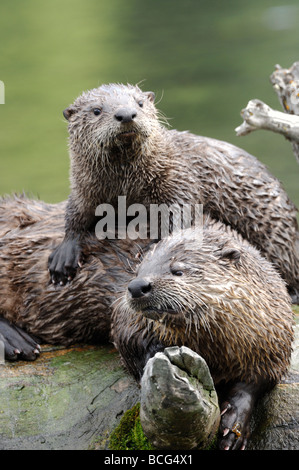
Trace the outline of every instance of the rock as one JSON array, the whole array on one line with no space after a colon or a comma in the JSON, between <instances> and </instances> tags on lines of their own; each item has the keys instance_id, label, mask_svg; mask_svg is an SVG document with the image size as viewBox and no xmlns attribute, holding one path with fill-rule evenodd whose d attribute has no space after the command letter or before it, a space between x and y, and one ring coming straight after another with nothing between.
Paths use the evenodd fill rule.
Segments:
<instances>
[{"instance_id":1,"label":"rock","mask_svg":"<svg viewBox=\"0 0 299 470\"><path fill-rule=\"evenodd\" d=\"M158 353L147 362L141 383L141 397L140 420L145 434L154 447L160 449L184 449L207 448L213 439L218 428L220 417L217 394L206 362L196 353L185 347L167 347L163 353Z\"/></svg>"}]
</instances>

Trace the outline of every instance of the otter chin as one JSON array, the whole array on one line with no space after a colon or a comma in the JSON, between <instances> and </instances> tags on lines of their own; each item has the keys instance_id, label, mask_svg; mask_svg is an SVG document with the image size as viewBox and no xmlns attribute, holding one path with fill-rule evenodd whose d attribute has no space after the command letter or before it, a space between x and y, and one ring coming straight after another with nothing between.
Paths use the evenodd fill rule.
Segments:
<instances>
[{"instance_id":1,"label":"otter chin","mask_svg":"<svg viewBox=\"0 0 299 470\"><path fill-rule=\"evenodd\" d=\"M141 310L137 310L140 314L149 319L161 322L166 322L167 320L174 321L180 318L180 312L178 312L171 308L158 308L149 306ZM130 303L131 307L135 306Z\"/></svg>"},{"instance_id":2,"label":"otter chin","mask_svg":"<svg viewBox=\"0 0 299 470\"><path fill-rule=\"evenodd\" d=\"M119 140L123 140L126 141L126 140L130 142L132 139L136 138L137 134L135 130L128 130L123 132L122 132L117 135L117 137Z\"/></svg>"}]
</instances>

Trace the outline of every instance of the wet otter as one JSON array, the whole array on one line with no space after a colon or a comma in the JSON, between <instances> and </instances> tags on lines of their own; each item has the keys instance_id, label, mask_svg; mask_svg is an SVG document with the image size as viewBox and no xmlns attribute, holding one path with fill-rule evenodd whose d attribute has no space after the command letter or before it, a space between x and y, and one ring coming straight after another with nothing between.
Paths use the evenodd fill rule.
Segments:
<instances>
[{"instance_id":1,"label":"wet otter","mask_svg":"<svg viewBox=\"0 0 299 470\"><path fill-rule=\"evenodd\" d=\"M145 257L141 264L136 255L136 242L121 240L101 242L90 235L82 249L87 260L76 278L62 289L49 283L45 268L49 253L63 237L64 204L52 206L22 198L17 200L1 200L0 207L0 282L1 314L4 318L0 323L0 328L10 360L20 356L26 359L35 359L37 345L15 331L6 319L46 342L66 345L76 342L103 342L109 339L112 318L112 337L129 371L139 380L144 366L149 358L169 345L187 345L206 359L217 386L227 381L227 386L218 390L222 393L222 447L239 447L246 444L249 418L256 399L260 393L275 384L288 367L291 350L292 332L292 312L284 283L269 262L235 232L221 223L207 219L202 233L192 229L159 242L147 256L148 241L140 242ZM235 443L233 427L238 422L243 437ZM131 270L139 264L135 279Z\"/></svg>"},{"instance_id":2,"label":"wet otter","mask_svg":"<svg viewBox=\"0 0 299 470\"><path fill-rule=\"evenodd\" d=\"M0 312L6 319L23 328L31 335L38 337L41 342L66 345L76 342L107 342L110 334L110 305L116 297L126 286L132 276L132 270L136 261L135 256L140 248L134 243L126 240L100 242L93 235L86 239L86 244L83 248L88 261L74 282L60 289L50 283L46 267L49 254L63 238L65 207L65 203L54 205L45 204L40 201L31 201L23 197L15 200L9 199L0 201L0 274L0 295L1 301ZM22 356L26 355L21 344L11 343L9 359L18 358L13 349L20 350Z\"/></svg>"},{"instance_id":3,"label":"wet otter","mask_svg":"<svg viewBox=\"0 0 299 470\"><path fill-rule=\"evenodd\" d=\"M113 314L112 335L116 346L129 370L137 379L141 378L144 366L149 357L169 346L186 346L201 355L207 362L218 391L222 397L222 418L221 429L223 433L222 448L240 448L245 445L248 438L250 417L257 398L279 381L288 368L291 352L293 315L284 283L272 265L235 232L218 223L209 221L204 225L202 241L198 238L198 230L190 229L180 236L175 235L160 242L147 254L137 270L136 278L129 283L127 292L117 303ZM237 440L233 430L235 424L242 436Z\"/></svg>"},{"instance_id":4,"label":"wet otter","mask_svg":"<svg viewBox=\"0 0 299 470\"><path fill-rule=\"evenodd\" d=\"M71 190L66 213L65 237L62 243L50 256L49 267L53 282L65 282L73 277L80 262L81 246L88 231L93 230L95 222L95 209L99 204L108 203L117 207L117 196L126 196L128 205L139 202L147 207L151 204L203 203L204 212L232 227L259 249L267 259L274 263L287 283L295 301L299 299L299 239L295 208L280 184L259 161L245 151L227 143L175 130L166 129L154 104L154 93L142 92L138 86L109 84L84 93L63 113L68 121L71 170Z\"/></svg>"}]
</instances>

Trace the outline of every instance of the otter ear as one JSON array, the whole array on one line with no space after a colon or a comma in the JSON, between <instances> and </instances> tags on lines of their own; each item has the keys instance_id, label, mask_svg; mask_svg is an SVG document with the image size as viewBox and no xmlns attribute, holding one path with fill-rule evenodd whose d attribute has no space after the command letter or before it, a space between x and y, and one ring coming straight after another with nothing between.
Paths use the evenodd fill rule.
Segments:
<instances>
[{"instance_id":1,"label":"otter ear","mask_svg":"<svg viewBox=\"0 0 299 470\"><path fill-rule=\"evenodd\" d=\"M71 116L72 115L77 111L75 107L71 106L67 108L63 111L64 118L65 117L68 121Z\"/></svg>"},{"instance_id":2,"label":"otter ear","mask_svg":"<svg viewBox=\"0 0 299 470\"><path fill-rule=\"evenodd\" d=\"M155 98L155 93L151 91L147 92L144 93L151 102L154 102Z\"/></svg>"},{"instance_id":3,"label":"otter ear","mask_svg":"<svg viewBox=\"0 0 299 470\"><path fill-rule=\"evenodd\" d=\"M238 263L240 260L241 254L239 250L234 248L226 248L221 252L220 257L220 258L224 259L223 258L233 261L234 263Z\"/></svg>"}]
</instances>

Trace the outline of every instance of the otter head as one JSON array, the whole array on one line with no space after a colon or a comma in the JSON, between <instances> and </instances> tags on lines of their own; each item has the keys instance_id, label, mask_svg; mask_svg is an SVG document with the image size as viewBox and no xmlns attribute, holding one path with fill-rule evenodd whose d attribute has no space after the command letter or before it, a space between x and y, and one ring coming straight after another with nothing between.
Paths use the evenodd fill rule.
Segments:
<instances>
[{"instance_id":1,"label":"otter head","mask_svg":"<svg viewBox=\"0 0 299 470\"><path fill-rule=\"evenodd\" d=\"M130 308L147 318L169 325L183 322L186 326L192 324L199 329L201 325L206 328L209 322L207 310L218 304L220 297L224 298L231 285L239 266L241 254L237 246L233 246L232 242L225 243L216 231L213 235L208 231L199 231L195 229L190 229L181 234L175 234L159 242L145 257L139 266L135 278L129 283L127 291L127 303Z\"/></svg>"},{"instance_id":2,"label":"otter head","mask_svg":"<svg viewBox=\"0 0 299 470\"><path fill-rule=\"evenodd\" d=\"M76 153L81 156L85 154L89 157L94 158L106 152L111 156L125 154L131 156L135 154L134 150L144 143L158 123L157 112L154 103L155 96L153 92L142 92L138 86L115 84L109 84L83 93L74 103L63 111L64 116L69 122L70 147L75 157Z\"/></svg>"}]
</instances>

